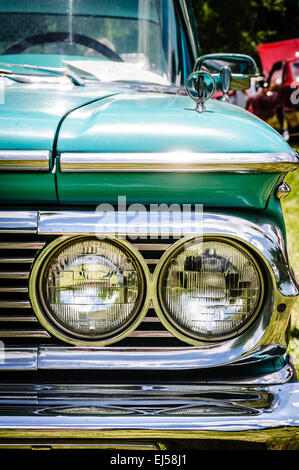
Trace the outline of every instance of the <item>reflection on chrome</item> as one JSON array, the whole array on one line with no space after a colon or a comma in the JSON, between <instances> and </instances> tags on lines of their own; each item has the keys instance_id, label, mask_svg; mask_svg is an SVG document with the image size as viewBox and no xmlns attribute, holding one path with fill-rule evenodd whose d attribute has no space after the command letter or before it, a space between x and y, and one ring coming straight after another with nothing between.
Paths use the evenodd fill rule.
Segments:
<instances>
[{"instance_id":1,"label":"reflection on chrome","mask_svg":"<svg viewBox=\"0 0 299 470\"><path fill-rule=\"evenodd\" d=\"M135 306L138 296L138 274L133 261L127 254L112 243L94 240L81 240L67 246L50 260L45 275L45 299L48 307L56 320L74 332L91 336L102 334L118 328L126 322L135 311Z\"/></svg>"},{"instance_id":2,"label":"reflection on chrome","mask_svg":"<svg viewBox=\"0 0 299 470\"><path fill-rule=\"evenodd\" d=\"M105 416L138 415L165 415L188 416L230 416L253 415L261 414L260 410L246 406L242 406L233 403L229 404L221 402L212 402L211 405L208 401L193 406L188 404L178 405L168 405L149 404L143 403L140 407L136 403L126 406L122 406L119 404L117 408L112 406L84 406L62 407L54 407L38 410L37 414L53 415L60 416Z\"/></svg>"},{"instance_id":3,"label":"reflection on chrome","mask_svg":"<svg viewBox=\"0 0 299 470\"><path fill-rule=\"evenodd\" d=\"M133 410L127 409L123 407L119 406L118 408L112 407L88 406L74 406L72 407L54 407L38 410L37 414L54 415L69 415L78 416L82 415L93 416L110 415L108 416L119 415L133 415L137 413Z\"/></svg>"},{"instance_id":4,"label":"reflection on chrome","mask_svg":"<svg viewBox=\"0 0 299 470\"><path fill-rule=\"evenodd\" d=\"M212 240L204 242L192 244L181 249L179 253L171 258L167 265L162 282L162 293L164 305L171 318L179 325L190 332L205 336L217 336L228 335L237 330L246 322L255 310L259 301L261 289L261 285L257 269L252 260L246 254L230 244Z\"/></svg>"}]
</instances>

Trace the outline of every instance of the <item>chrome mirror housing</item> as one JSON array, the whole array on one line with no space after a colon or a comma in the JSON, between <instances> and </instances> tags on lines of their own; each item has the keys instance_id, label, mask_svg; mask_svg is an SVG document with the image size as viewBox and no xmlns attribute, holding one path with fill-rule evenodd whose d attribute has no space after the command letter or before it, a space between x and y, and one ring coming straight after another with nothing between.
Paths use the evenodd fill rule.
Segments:
<instances>
[{"instance_id":1,"label":"chrome mirror housing","mask_svg":"<svg viewBox=\"0 0 299 470\"><path fill-rule=\"evenodd\" d=\"M250 88L250 78L259 76L257 66L255 60L251 57L247 55L226 53L220 53L216 54L210 54L204 55L198 58L193 71L207 71L213 76L217 84L217 88L223 92L223 101L227 101L228 91L231 90L242 90Z\"/></svg>"}]
</instances>

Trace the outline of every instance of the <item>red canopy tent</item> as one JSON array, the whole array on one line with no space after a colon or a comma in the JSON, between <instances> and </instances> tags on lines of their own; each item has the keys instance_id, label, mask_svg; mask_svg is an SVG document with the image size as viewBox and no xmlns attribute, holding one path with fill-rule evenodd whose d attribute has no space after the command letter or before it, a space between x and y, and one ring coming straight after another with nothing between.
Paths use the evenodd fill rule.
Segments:
<instances>
[{"instance_id":1,"label":"red canopy tent","mask_svg":"<svg viewBox=\"0 0 299 470\"><path fill-rule=\"evenodd\" d=\"M272 65L276 62L294 57L296 52L299 53L299 39L293 39L275 42L263 44L257 46L264 74L267 77L271 69Z\"/></svg>"}]
</instances>

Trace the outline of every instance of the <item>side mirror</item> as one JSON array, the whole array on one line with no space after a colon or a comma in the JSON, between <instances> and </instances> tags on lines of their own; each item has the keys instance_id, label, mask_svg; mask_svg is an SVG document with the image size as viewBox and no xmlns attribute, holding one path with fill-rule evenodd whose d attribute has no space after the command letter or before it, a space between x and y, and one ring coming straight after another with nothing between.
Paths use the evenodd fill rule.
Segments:
<instances>
[{"instance_id":1,"label":"side mirror","mask_svg":"<svg viewBox=\"0 0 299 470\"><path fill-rule=\"evenodd\" d=\"M210 73L216 81L217 87L219 89L223 92L223 100L228 101L228 90L242 90L250 88L251 84L251 78L259 76L256 62L249 56L241 54L221 53L216 54L210 54L204 55L198 58L193 71L206 71Z\"/></svg>"}]
</instances>

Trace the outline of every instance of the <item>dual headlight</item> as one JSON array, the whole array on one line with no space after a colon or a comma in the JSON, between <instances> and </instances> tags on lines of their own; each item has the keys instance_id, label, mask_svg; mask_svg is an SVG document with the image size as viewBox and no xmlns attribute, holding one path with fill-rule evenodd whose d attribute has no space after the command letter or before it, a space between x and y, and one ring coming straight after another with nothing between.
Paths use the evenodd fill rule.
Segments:
<instances>
[{"instance_id":1,"label":"dual headlight","mask_svg":"<svg viewBox=\"0 0 299 470\"><path fill-rule=\"evenodd\" d=\"M145 315L152 297L159 317L166 327L176 336L193 344L202 341L222 340L238 334L249 325L259 310L263 295L261 272L253 257L242 247L235 243L219 239L192 240L188 242L175 244L173 248L162 256L152 280L143 258L127 242L114 240L76 237L77 238L56 241L49 245L36 262L30 280L30 296L35 311L42 324L52 333L62 339L75 344L108 344L119 340L136 328Z\"/></svg>"},{"instance_id":2,"label":"dual headlight","mask_svg":"<svg viewBox=\"0 0 299 470\"><path fill-rule=\"evenodd\" d=\"M158 297L162 315L161 319L167 328L174 333L179 332L186 338L191 338L198 341L225 339L240 333L246 327L258 312L262 297L262 276L258 266L250 254L235 243L214 239L209 239L202 241L192 241L183 245L178 244L177 248L162 263L158 283Z\"/></svg>"}]
</instances>

